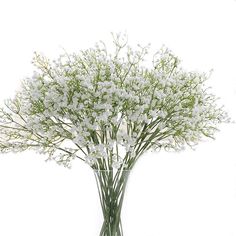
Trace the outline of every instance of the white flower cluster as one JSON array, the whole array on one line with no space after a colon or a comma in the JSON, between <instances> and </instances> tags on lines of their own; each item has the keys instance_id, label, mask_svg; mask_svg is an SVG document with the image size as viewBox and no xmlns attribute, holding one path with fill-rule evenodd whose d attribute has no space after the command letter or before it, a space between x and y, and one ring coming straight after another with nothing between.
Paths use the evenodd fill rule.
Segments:
<instances>
[{"instance_id":1,"label":"white flower cluster","mask_svg":"<svg viewBox=\"0 0 236 236\"><path fill-rule=\"evenodd\" d=\"M25 80L22 84L22 89L16 94L15 98L6 103L7 109L0 110L0 151L22 150L33 148L49 154L49 159L53 159L66 166L70 166L70 161L77 157L89 164L93 169L132 168L137 159L146 151L152 148L182 149L186 143L192 145L198 143L203 136L212 137L218 123L228 121L228 117L222 108L217 108L216 99L212 94L207 93L204 85L207 75L193 72L186 72L179 68L179 60L167 49L163 48L154 56L153 68L143 68L142 63L148 49L140 47L140 51L133 51L129 46L125 52L126 44L119 43L119 37L114 37L115 47L115 55L109 54L105 48L98 45L93 49L88 49L77 54L61 55L58 60L52 62L40 55L36 54L33 62L38 69L31 78Z\"/></svg>"}]
</instances>

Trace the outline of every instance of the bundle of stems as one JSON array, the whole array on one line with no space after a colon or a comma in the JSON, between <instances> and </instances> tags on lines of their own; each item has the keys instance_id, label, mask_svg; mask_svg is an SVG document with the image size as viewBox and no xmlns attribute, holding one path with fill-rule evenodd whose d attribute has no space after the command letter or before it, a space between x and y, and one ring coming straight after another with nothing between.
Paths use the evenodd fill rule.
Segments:
<instances>
[{"instance_id":1,"label":"bundle of stems","mask_svg":"<svg viewBox=\"0 0 236 236\"><path fill-rule=\"evenodd\" d=\"M123 232L121 218L121 212L126 186L130 171L128 170L116 170L110 169L112 170L95 170L94 172L97 184L104 220L103 224L101 229L100 236L122 236Z\"/></svg>"}]
</instances>

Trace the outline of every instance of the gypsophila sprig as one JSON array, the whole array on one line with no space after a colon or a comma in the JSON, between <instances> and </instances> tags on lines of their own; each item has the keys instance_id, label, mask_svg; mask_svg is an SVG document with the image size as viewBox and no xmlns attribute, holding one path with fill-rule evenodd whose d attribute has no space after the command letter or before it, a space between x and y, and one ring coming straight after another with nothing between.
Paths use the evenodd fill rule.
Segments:
<instances>
[{"instance_id":1,"label":"gypsophila sprig","mask_svg":"<svg viewBox=\"0 0 236 236\"><path fill-rule=\"evenodd\" d=\"M168 149L181 150L186 144L192 146L197 144L204 136L212 138L217 128L218 123L229 121L228 115L222 108L217 106L216 97L210 93L204 83L209 76L204 73L188 72L180 68L180 60L171 51L164 47L154 55L151 68L144 68L143 61L150 48L138 46L138 50L133 50L127 43L127 39L118 34L113 34L114 53L108 52L104 43L96 44L94 48L71 54L66 53L59 56L57 60L52 61L41 55L35 53L33 63L37 69L30 78L24 80L21 87L14 98L5 101L5 107L0 110L0 151L5 152L13 151L17 152L32 149L44 154L48 154L48 160L52 159L65 166L69 167L72 160L78 158L87 163L94 169L107 170L114 168L123 169L131 169L142 154L151 149Z\"/></svg>"}]
</instances>

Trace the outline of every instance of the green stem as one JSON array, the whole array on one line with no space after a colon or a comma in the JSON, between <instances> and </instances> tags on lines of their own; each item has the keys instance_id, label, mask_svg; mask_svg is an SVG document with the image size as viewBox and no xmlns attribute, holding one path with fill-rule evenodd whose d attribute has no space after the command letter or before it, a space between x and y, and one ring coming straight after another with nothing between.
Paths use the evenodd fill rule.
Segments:
<instances>
[{"instance_id":1,"label":"green stem","mask_svg":"<svg viewBox=\"0 0 236 236\"><path fill-rule=\"evenodd\" d=\"M121 221L121 215L122 205L124 197L125 189L129 173L129 171L121 170L116 173L115 174L113 169L104 171L95 170L95 175L99 193L99 196L101 204L104 220L100 233L100 236L122 236L123 234L122 226Z\"/></svg>"}]
</instances>

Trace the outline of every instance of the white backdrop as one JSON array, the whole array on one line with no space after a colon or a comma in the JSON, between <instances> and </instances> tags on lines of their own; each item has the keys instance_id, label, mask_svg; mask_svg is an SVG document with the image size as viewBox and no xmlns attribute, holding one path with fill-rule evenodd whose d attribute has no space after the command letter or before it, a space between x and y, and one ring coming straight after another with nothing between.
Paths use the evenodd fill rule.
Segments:
<instances>
[{"instance_id":1,"label":"white backdrop","mask_svg":"<svg viewBox=\"0 0 236 236\"><path fill-rule=\"evenodd\" d=\"M148 0L135 1L127 0L111 1L81 0L42 0L38 1L30 0L1 0L0 5L0 101L13 95L21 79L31 74L33 69L30 63L35 50L53 58L63 52L63 48L70 52L93 46L95 42L101 39L105 41L111 40L110 32L128 32L130 45L151 43L153 51L158 50L163 43L182 59L182 66L189 70L207 71L215 69L209 82L213 88L213 92L222 98L221 103L225 105L232 118L236 121L236 0L158 0L154 1ZM221 125L221 132L217 133L215 142L210 140L200 144L195 151L189 150L179 153L170 153L160 152L145 155L138 163L130 177L123 210L123 221L125 236L230 236L236 236L236 161L235 140L236 125ZM47 236L51 235L62 236L97 236L101 222L101 215L96 186L92 171L80 161L76 161L70 171L51 162L44 162L44 157L31 152L18 154L0 155L0 235L5 236Z\"/></svg>"}]
</instances>

